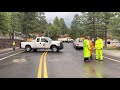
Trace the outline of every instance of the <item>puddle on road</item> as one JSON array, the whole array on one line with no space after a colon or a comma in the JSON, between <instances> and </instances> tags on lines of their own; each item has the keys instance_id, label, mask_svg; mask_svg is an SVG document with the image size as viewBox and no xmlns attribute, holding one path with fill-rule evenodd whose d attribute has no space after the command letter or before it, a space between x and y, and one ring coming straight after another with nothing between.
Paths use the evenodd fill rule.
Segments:
<instances>
[{"instance_id":1,"label":"puddle on road","mask_svg":"<svg viewBox=\"0 0 120 90\"><path fill-rule=\"evenodd\" d=\"M23 63L27 61L26 59L14 59L13 62L16 63Z\"/></svg>"},{"instance_id":2,"label":"puddle on road","mask_svg":"<svg viewBox=\"0 0 120 90\"><path fill-rule=\"evenodd\" d=\"M106 76L104 74L103 69L104 67L103 62L88 62L90 63L85 63L84 66L85 73L84 71L85 75L85 77L88 78L106 78Z\"/></svg>"}]
</instances>

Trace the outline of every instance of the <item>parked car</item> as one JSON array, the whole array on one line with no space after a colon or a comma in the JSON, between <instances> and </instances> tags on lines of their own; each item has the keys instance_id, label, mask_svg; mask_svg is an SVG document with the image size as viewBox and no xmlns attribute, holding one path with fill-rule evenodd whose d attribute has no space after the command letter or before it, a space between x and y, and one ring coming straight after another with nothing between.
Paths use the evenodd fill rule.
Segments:
<instances>
[{"instance_id":1,"label":"parked car","mask_svg":"<svg viewBox=\"0 0 120 90\"><path fill-rule=\"evenodd\" d=\"M73 45L75 49L79 49L83 50L83 40L81 38L77 38L73 43Z\"/></svg>"}]
</instances>

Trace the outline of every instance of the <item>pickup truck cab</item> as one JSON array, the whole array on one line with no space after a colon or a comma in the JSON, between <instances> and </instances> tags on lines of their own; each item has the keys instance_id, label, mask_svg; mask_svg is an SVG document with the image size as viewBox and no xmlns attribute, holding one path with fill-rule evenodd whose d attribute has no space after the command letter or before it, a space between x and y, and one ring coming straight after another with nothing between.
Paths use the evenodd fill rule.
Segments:
<instances>
[{"instance_id":1,"label":"pickup truck cab","mask_svg":"<svg viewBox=\"0 0 120 90\"><path fill-rule=\"evenodd\" d=\"M21 42L21 48L25 49L28 53L29 52L33 49L35 51L37 51L37 49L50 49L54 52L58 52L59 50L63 49L64 46L63 46L62 42L58 41L54 41L48 37L37 37L36 39L31 42Z\"/></svg>"}]
</instances>

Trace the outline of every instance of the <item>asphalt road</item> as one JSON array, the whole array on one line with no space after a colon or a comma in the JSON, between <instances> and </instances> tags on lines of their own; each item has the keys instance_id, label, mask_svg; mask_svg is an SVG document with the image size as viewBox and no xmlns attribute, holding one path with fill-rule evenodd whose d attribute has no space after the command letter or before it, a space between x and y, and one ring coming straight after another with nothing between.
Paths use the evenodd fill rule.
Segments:
<instances>
[{"instance_id":1,"label":"asphalt road","mask_svg":"<svg viewBox=\"0 0 120 90\"><path fill-rule=\"evenodd\" d=\"M64 49L57 53L54 53L47 49L45 54L42 49L36 52L25 52L25 51L21 49L15 50L17 51L12 51L0 53L0 78L120 78L120 60L119 58L111 57L113 56L103 55L105 56L104 61L98 61L94 60L91 62L86 62L86 64L83 60L83 51L74 49L72 43L64 43ZM94 58L95 60L95 57Z\"/></svg>"}]
</instances>

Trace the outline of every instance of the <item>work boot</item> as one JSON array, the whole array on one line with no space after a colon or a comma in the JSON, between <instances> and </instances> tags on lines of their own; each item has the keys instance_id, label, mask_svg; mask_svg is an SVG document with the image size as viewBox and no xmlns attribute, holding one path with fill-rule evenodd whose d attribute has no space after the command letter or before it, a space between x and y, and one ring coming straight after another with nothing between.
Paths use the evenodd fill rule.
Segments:
<instances>
[{"instance_id":1,"label":"work boot","mask_svg":"<svg viewBox=\"0 0 120 90\"><path fill-rule=\"evenodd\" d=\"M93 60L92 56L90 56L90 60Z\"/></svg>"},{"instance_id":2,"label":"work boot","mask_svg":"<svg viewBox=\"0 0 120 90\"><path fill-rule=\"evenodd\" d=\"M85 63L87 61L89 61L89 58L84 58Z\"/></svg>"}]
</instances>

